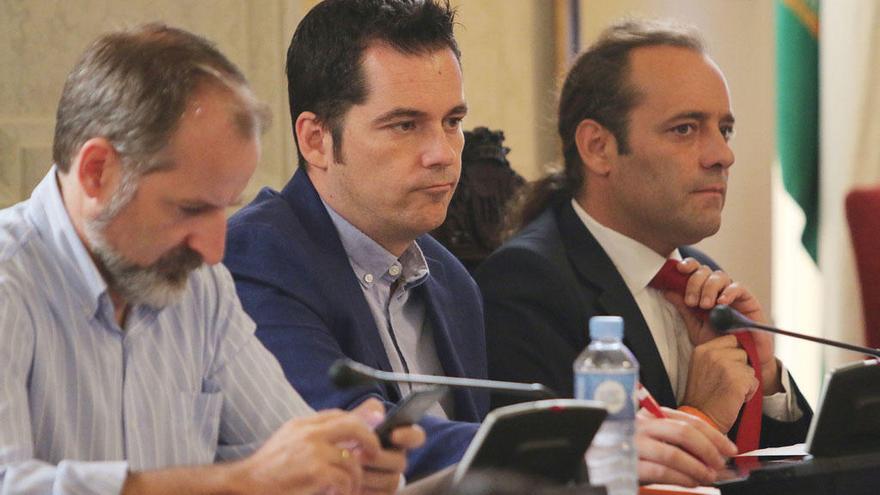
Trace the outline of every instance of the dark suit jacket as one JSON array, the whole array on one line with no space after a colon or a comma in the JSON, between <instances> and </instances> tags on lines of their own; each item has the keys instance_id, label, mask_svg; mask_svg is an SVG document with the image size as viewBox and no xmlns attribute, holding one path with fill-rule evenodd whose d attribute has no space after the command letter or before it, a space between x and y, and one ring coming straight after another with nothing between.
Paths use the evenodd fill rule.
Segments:
<instances>
[{"instance_id":1,"label":"dark suit jacket","mask_svg":"<svg viewBox=\"0 0 880 495\"><path fill-rule=\"evenodd\" d=\"M573 363L578 355L589 343L588 321L594 315L620 315L625 323L624 341L639 361L641 382L663 406L677 407L672 388L651 333L632 295L610 259L567 202L548 209L489 257L478 269L475 275L484 297L490 377L494 379L544 383L567 397L573 395ZM811 409L792 381L800 407L805 413L801 419L792 423L783 423L764 416L762 426L761 446L793 444L804 441L812 414ZM718 269L713 261L694 248L682 247L681 254ZM513 397L498 397L493 407L516 401Z\"/></svg>"},{"instance_id":2,"label":"dark suit jacket","mask_svg":"<svg viewBox=\"0 0 880 495\"><path fill-rule=\"evenodd\" d=\"M381 370L392 371L371 312L332 221L306 173L301 168L280 193L265 187L255 200L230 218L225 263L232 273L244 308L257 324L256 335L279 360L289 381L311 406L318 409L335 407L349 409L371 396L378 397L389 407L401 398L397 387L376 385L363 388L340 390L327 377L328 368L338 358L347 357ZM428 280L415 289L426 302L426 316L432 323L437 354L446 375L483 378L487 372L482 306L478 290L472 278L456 259L436 241L426 235L417 239L431 271ZM412 480L458 462L488 409L487 393L456 389L453 393L455 405L454 421L428 417L420 423L428 435L426 445L410 454L407 475Z\"/></svg>"}]
</instances>

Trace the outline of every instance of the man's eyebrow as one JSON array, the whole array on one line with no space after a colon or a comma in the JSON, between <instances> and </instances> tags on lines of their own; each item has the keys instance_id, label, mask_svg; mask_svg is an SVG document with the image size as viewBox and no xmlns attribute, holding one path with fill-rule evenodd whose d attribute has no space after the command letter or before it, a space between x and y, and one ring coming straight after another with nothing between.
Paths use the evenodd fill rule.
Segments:
<instances>
[{"instance_id":1,"label":"man's eyebrow","mask_svg":"<svg viewBox=\"0 0 880 495\"><path fill-rule=\"evenodd\" d=\"M666 122L671 122L679 120L691 120L704 121L709 119L709 115L707 112L693 111L686 111L674 115L666 120Z\"/></svg>"},{"instance_id":2,"label":"man's eyebrow","mask_svg":"<svg viewBox=\"0 0 880 495\"><path fill-rule=\"evenodd\" d=\"M467 114L468 112L468 108L467 104L463 103L461 104L456 106L451 109L447 114L448 115L460 115Z\"/></svg>"},{"instance_id":3,"label":"man's eyebrow","mask_svg":"<svg viewBox=\"0 0 880 495\"><path fill-rule=\"evenodd\" d=\"M179 204L185 205L187 207L192 208L219 209L242 206L244 202L244 195L240 195L228 204L218 204L211 201L197 198L183 199L179 200Z\"/></svg>"},{"instance_id":4,"label":"man's eyebrow","mask_svg":"<svg viewBox=\"0 0 880 495\"><path fill-rule=\"evenodd\" d=\"M428 114L425 112L420 110L409 108L397 108L382 114L373 120L374 124L379 125L385 124L398 119L421 119L426 118ZM446 115L462 115L468 113L468 108L466 104L463 103L452 108Z\"/></svg>"},{"instance_id":5,"label":"man's eyebrow","mask_svg":"<svg viewBox=\"0 0 880 495\"><path fill-rule=\"evenodd\" d=\"M399 119L419 119L428 116L425 112L416 109L408 108L397 108L382 114L373 120L374 124L381 125Z\"/></svg>"},{"instance_id":6,"label":"man's eyebrow","mask_svg":"<svg viewBox=\"0 0 880 495\"><path fill-rule=\"evenodd\" d=\"M693 120L697 120L702 122L710 119L710 115L708 112L694 111L685 111L666 119L667 123L679 120L684 120L688 119ZM732 114L728 113L720 117L720 122L727 124L732 124L736 121Z\"/></svg>"}]
</instances>

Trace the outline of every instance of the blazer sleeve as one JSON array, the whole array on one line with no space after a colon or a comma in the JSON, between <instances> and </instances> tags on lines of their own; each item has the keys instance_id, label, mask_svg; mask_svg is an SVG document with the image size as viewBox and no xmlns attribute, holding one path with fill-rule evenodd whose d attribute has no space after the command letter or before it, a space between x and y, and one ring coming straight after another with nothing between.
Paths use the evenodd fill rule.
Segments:
<instances>
[{"instance_id":1,"label":"blazer sleeve","mask_svg":"<svg viewBox=\"0 0 880 495\"><path fill-rule=\"evenodd\" d=\"M573 396L573 371L572 364L587 342L583 316L577 309L583 307L578 295L580 290L567 282L568 277L556 265L535 251L519 247L506 247L487 259L477 270L475 277L483 295L486 325L489 372L490 378L510 381L543 383L565 398ZM496 407L526 400L518 397L493 394L492 406Z\"/></svg>"},{"instance_id":2,"label":"blazer sleeve","mask_svg":"<svg viewBox=\"0 0 880 495\"><path fill-rule=\"evenodd\" d=\"M803 413L801 417L797 420L792 422L785 422L776 420L765 415L762 418L762 425L760 442L759 444L761 448L781 446L785 446L804 442L806 438L813 415L813 411L796 384L793 377L790 377L790 383L796 398L798 406Z\"/></svg>"}]
</instances>

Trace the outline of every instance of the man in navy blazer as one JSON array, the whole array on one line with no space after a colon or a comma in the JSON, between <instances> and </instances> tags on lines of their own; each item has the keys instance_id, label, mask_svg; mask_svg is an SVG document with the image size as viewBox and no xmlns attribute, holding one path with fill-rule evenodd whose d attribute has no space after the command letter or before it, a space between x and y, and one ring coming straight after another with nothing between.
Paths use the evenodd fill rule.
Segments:
<instances>
[{"instance_id":1,"label":"man in navy blazer","mask_svg":"<svg viewBox=\"0 0 880 495\"><path fill-rule=\"evenodd\" d=\"M487 375L481 298L475 283L460 263L427 233L442 223L460 174L463 135L460 123L466 112L458 50L452 31L454 13L443 3L369 0L360 2L327 0L314 7L298 26L288 51L287 70L291 112L299 155L299 168L281 193L268 189L230 219L225 262L234 277L243 306L257 324L257 336L277 356L288 379L314 408L352 408L369 397L378 397L389 406L411 391L409 386L377 385L345 390L336 389L326 374L336 359L347 357L381 370L482 378ZM409 454L408 478L418 478L458 461L488 410L487 393L456 390L434 407L421 423L428 436L425 446Z\"/></svg>"}]
</instances>

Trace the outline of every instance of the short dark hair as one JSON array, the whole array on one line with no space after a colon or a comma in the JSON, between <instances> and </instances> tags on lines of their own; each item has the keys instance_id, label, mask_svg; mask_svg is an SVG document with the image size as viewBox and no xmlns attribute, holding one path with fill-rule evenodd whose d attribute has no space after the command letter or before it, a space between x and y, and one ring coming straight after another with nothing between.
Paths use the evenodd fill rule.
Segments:
<instances>
[{"instance_id":1,"label":"short dark hair","mask_svg":"<svg viewBox=\"0 0 880 495\"><path fill-rule=\"evenodd\" d=\"M103 35L89 47L67 77L58 106L53 147L53 160L61 172L67 172L78 149L89 139L100 136L108 139L123 159L126 173L136 177L172 164L156 159L165 148L177 126L189 99L205 83L236 93L242 108L236 108L233 119L243 135L258 134L268 125L269 111L252 96L243 73L208 41L190 32L156 23Z\"/></svg>"},{"instance_id":2,"label":"short dark hair","mask_svg":"<svg viewBox=\"0 0 880 495\"><path fill-rule=\"evenodd\" d=\"M323 0L303 18L292 37L287 54L288 93L291 118L294 125L298 116L305 111L313 112L322 124L330 129L334 143L334 153L340 156L342 137L342 121L349 108L366 100L368 90L362 67L363 52L373 43L384 43L405 54L421 54L445 48L450 49L460 60L460 54L453 32L455 11L446 0ZM298 151L300 165L306 164L303 155Z\"/></svg>"},{"instance_id":3,"label":"short dark hair","mask_svg":"<svg viewBox=\"0 0 880 495\"><path fill-rule=\"evenodd\" d=\"M637 48L649 46L676 46L704 53L705 46L696 28L667 21L629 19L614 24L603 31L595 42L579 56L567 75L559 97L558 116L558 132L562 143L563 167L530 185L523 198L511 213L509 230L517 230L538 216L548 205L574 197L583 186L585 176L582 162L576 145L575 134L580 123L586 119L594 120L606 128L615 137L620 154L629 154L628 131L629 114L641 96L628 80L630 69L630 52Z\"/></svg>"}]
</instances>

